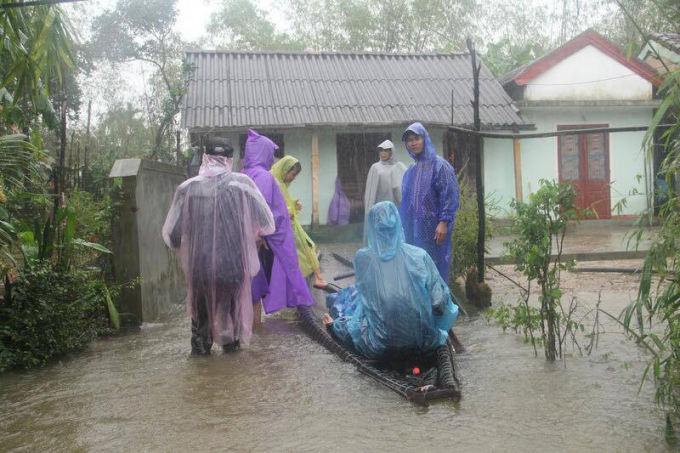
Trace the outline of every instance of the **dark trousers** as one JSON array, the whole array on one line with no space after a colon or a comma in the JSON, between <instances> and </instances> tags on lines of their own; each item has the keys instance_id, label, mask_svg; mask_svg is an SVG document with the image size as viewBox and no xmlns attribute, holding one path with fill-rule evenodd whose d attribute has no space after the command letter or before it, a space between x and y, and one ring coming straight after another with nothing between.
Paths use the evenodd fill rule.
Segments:
<instances>
[{"instance_id":1,"label":"dark trousers","mask_svg":"<svg viewBox=\"0 0 680 453\"><path fill-rule=\"evenodd\" d=\"M191 339L192 355L205 355L209 354L213 344L213 340L211 326L211 316L208 315L210 309L208 300L205 296L206 288L200 288L203 290L197 295L191 323ZM234 324L240 320L236 319L235 306L235 300L234 296L238 287L238 283L232 286L222 287L217 289L217 294L220 303L225 305L218 307L216 311L212 316L230 316ZM233 343L222 345L225 351L238 347L238 340L236 337Z\"/></svg>"}]
</instances>

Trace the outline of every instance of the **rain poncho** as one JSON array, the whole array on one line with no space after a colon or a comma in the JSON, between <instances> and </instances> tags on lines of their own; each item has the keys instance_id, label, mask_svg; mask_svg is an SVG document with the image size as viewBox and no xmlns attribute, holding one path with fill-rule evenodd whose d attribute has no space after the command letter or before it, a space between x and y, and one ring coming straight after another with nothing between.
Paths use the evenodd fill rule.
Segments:
<instances>
[{"instance_id":1,"label":"rain poncho","mask_svg":"<svg viewBox=\"0 0 680 453\"><path fill-rule=\"evenodd\" d=\"M350 218L351 204L342 187L342 184L338 176L335 183L335 192L329 206L327 223L331 225L348 225Z\"/></svg>"},{"instance_id":2,"label":"rain poncho","mask_svg":"<svg viewBox=\"0 0 680 453\"><path fill-rule=\"evenodd\" d=\"M454 226L455 214L459 205L459 189L454 169L446 160L437 155L428 133L421 123L414 123L406 129L401 140L405 142L406 134L410 131L422 136L424 140L424 150L417 156L409 150L409 154L414 158L415 164L406 171L402 184L402 202L400 208L400 213L404 228L406 242L426 250L434 261L443 279L448 282L452 246L451 237ZM435 239L435 231L440 220L448 223L447 235L443 243L438 245Z\"/></svg>"},{"instance_id":3,"label":"rain poncho","mask_svg":"<svg viewBox=\"0 0 680 453\"><path fill-rule=\"evenodd\" d=\"M330 312L339 316L332 324L333 334L340 340L367 358L377 359L430 352L445 343L449 331L458 316L458 307L453 303L448 286L440 276L434 262L424 250L405 243L400 217L396 206L390 202L381 202L372 207L368 216L367 228L368 247L359 250L353 260L357 280L356 291L351 287L343 289L334 299Z\"/></svg>"},{"instance_id":4,"label":"rain poncho","mask_svg":"<svg viewBox=\"0 0 680 453\"><path fill-rule=\"evenodd\" d=\"M316 254L316 247L314 243L304 230L298 220L298 212L296 208L296 199L292 198L289 193L289 183L284 182L284 176L300 161L292 156L284 156L271 168L271 173L278 183L281 191L286 201L287 208L291 219L297 252L298 260L303 276L307 277L320 267Z\"/></svg>"},{"instance_id":5,"label":"rain poncho","mask_svg":"<svg viewBox=\"0 0 680 453\"><path fill-rule=\"evenodd\" d=\"M253 313L251 290L251 280L258 272L260 267L256 247L257 236L274 233L274 218L264 199L253 182L247 176L231 172L234 159L204 154L199 175L182 183L177 190L162 230L163 238L167 245L179 253L187 285L187 310L192 319L199 319L206 315L212 341L222 346L237 341L248 344L252 331Z\"/></svg>"},{"instance_id":6,"label":"rain poncho","mask_svg":"<svg viewBox=\"0 0 680 453\"><path fill-rule=\"evenodd\" d=\"M399 208L402 198L402 180L407 169L405 165L397 160L393 153L387 161L381 160L373 164L370 169L368 174L364 198L365 218L365 223L370 209L375 204L382 201L391 201ZM378 148L389 146L390 151L393 145L389 140L381 144ZM364 245L366 245L366 236L364 233Z\"/></svg>"},{"instance_id":7,"label":"rain poncho","mask_svg":"<svg viewBox=\"0 0 680 453\"><path fill-rule=\"evenodd\" d=\"M253 300L257 300L264 295L263 304L266 313L271 313L286 307L295 307L301 305L310 306L314 304L314 300L311 294L299 267L294 237L286 201L275 179L269 171L272 166L275 151L279 147L267 137L261 136L254 131L249 130L245 149L244 168L243 173L251 178L259 189L273 214L276 227L275 233L265 237L268 247L273 252L274 258L269 283L262 268L252 283Z\"/></svg>"}]
</instances>

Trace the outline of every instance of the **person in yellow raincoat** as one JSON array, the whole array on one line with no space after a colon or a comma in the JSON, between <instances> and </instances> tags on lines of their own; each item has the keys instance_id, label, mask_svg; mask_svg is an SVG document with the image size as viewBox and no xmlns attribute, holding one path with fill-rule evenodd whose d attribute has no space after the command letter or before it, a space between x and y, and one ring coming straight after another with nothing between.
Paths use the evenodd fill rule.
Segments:
<instances>
[{"instance_id":1,"label":"person in yellow raincoat","mask_svg":"<svg viewBox=\"0 0 680 453\"><path fill-rule=\"evenodd\" d=\"M299 264L303 276L307 277L314 273L314 286L318 288L325 288L327 284L321 272L320 265L317 256L316 247L314 243L302 227L298 219L298 212L302 210L302 205L298 200L291 197L289 191L289 186L295 179L301 170L301 165L297 159L291 156L285 156L274 164L270 171L278 183L281 190L285 198L293 229Z\"/></svg>"}]
</instances>

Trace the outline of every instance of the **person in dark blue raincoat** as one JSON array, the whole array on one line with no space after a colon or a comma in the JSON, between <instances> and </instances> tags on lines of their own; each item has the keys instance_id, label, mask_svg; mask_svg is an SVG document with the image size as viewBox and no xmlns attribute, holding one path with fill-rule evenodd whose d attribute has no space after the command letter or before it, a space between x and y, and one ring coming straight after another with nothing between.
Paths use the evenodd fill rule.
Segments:
<instances>
[{"instance_id":1,"label":"person in dark blue raincoat","mask_svg":"<svg viewBox=\"0 0 680 453\"><path fill-rule=\"evenodd\" d=\"M402 201L400 207L400 214L403 224L406 242L426 250L435 263L442 278L448 283L452 248L452 235L456 212L459 206L459 188L454 169L449 162L438 155L427 131L421 123L417 122L409 126L401 137L410 155L415 161L415 165L408 168L402 181Z\"/></svg>"},{"instance_id":2,"label":"person in dark blue raincoat","mask_svg":"<svg viewBox=\"0 0 680 453\"><path fill-rule=\"evenodd\" d=\"M326 298L330 314L324 314L324 322L331 330L335 338L367 358L388 360L431 352L446 342L448 334L458 315L458 307L454 303L446 281L441 278L434 262L423 249L404 243L404 235L398 210L392 202L384 201L375 205L369 210L365 226L368 246L359 250L353 260L357 283Z\"/></svg>"}]
</instances>

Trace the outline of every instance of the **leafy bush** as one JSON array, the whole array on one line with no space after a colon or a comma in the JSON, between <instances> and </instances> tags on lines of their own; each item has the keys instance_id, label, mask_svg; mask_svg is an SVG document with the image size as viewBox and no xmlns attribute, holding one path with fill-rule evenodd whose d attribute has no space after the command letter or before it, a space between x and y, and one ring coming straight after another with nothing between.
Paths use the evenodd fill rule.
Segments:
<instances>
[{"instance_id":1,"label":"leafy bush","mask_svg":"<svg viewBox=\"0 0 680 453\"><path fill-rule=\"evenodd\" d=\"M460 190L459 193L459 208L456 214L455 223L452 235L452 261L450 273L450 282L453 283L457 278L465 275L468 268L477 266L478 221L478 217L477 198L465 177L459 179ZM486 199L487 220L485 231L487 239L492 238L492 231L489 222L490 219L489 206L493 206L493 202L489 203Z\"/></svg>"},{"instance_id":2,"label":"leafy bush","mask_svg":"<svg viewBox=\"0 0 680 453\"><path fill-rule=\"evenodd\" d=\"M574 261L563 261L562 257L564 238L566 234L568 221L578 219L578 214L575 202L576 193L574 187L568 184L559 184L553 181L540 180L541 186L538 191L530 195L528 204L514 200L510 205L515 211L511 226L518 237L512 241L504 244L508 255L515 261L515 269L525 275L528 281L527 287L521 291L519 300L520 306L511 311L505 310L496 312L495 317L504 328L511 327L518 333L521 328L530 339L535 348L537 342L543 344L546 360L553 361L562 356L567 334L574 340L574 332L584 329L582 325L573 321L572 317L578 306L574 300L566 311L562 304L561 272L574 267ZM530 289L532 281L537 282L540 292L539 297L540 309L535 309L529 306ZM537 339L534 335L537 325L536 316L541 333Z\"/></svg>"},{"instance_id":3,"label":"leafy bush","mask_svg":"<svg viewBox=\"0 0 680 453\"><path fill-rule=\"evenodd\" d=\"M117 316L106 287L101 281L94 280L91 274L77 271L57 272L46 264L38 264L31 270L25 269L11 286L11 294L0 300L0 372L13 368L23 368L28 369L44 365L52 358L82 347L97 336L111 332L109 319L117 320Z\"/></svg>"}]
</instances>

